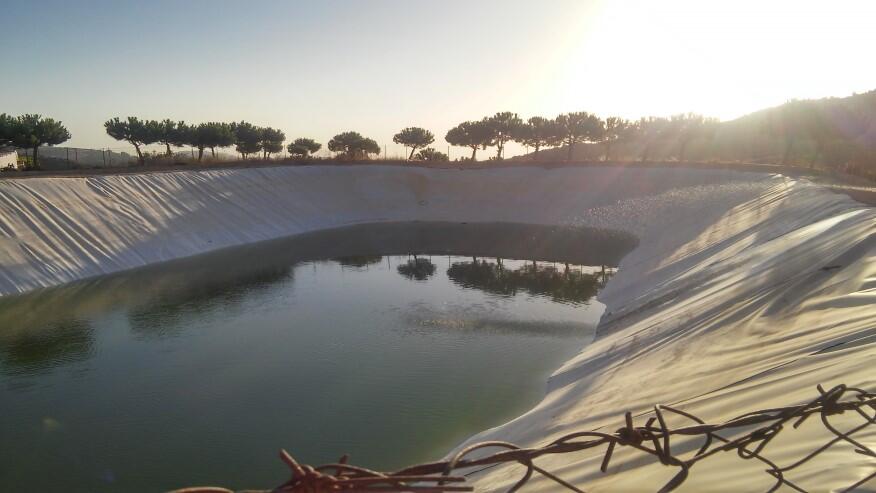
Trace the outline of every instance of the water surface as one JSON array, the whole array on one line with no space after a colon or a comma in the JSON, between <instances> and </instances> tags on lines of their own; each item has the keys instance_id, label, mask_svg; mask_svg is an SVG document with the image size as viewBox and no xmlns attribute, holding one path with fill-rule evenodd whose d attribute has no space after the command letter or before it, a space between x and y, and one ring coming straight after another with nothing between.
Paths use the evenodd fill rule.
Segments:
<instances>
[{"instance_id":1,"label":"water surface","mask_svg":"<svg viewBox=\"0 0 876 493\"><path fill-rule=\"evenodd\" d=\"M334 462L341 453L351 453L354 463L386 470L437 458L466 437L517 416L542 398L546 376L589 342L603 307L592 298L612 269L555 262L564 249L548 248L550 232L534 228L419 227L374 227L233 250L0 301L0 491L156 491L189 485L218 484L232 488L271 487L285 480L288 472L275 456L281 446L306 463ZM539 251L539 258L501 259L509 251ZM600 250L569 243L565 245L576 253ZM380 255L412 248L416 255ZM448 248L467 255L446 255Z\"/></svg>"}]
</instances>

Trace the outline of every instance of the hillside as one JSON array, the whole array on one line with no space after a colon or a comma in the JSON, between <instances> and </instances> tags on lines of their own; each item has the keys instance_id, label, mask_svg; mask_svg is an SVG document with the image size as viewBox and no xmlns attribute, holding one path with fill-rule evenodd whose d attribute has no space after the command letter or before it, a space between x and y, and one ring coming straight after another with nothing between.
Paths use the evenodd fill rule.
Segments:
<instances>
[{"instance_id":1,"label":"hillside","mask_svg":"<svg viewBox=\"0 0 876 493\"><path fill-rule=\"evenodd\" d=\"M876 90L841 98L834 97L814 100L794 100L778 106L758 111L733 120L719 123L698 122L698 126L690 126L691 120L683 114L669 119L653 117L636 122L635 128L612 144L612 160L631 161L723 161L765 163L780 163L810 167L838 169L876 179ZM604 159L606 146L601 143L578 145L572 159L582 161ZM540 151L537 160L565 160L567 152L564 146ZM532 160L534 155L528 154L514 159Z\"/></svg>"}]
</instances>

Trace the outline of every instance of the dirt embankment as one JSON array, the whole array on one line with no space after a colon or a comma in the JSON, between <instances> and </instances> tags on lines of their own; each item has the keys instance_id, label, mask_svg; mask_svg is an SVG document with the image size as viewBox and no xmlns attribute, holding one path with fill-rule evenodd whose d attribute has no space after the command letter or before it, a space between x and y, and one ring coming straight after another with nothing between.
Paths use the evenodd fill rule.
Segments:
<instances>
[{"instance_id":1,"label":"dirt embankment","mask_svg":"<svg viewBox=\"0 0 876 493\"><path fill-rule=\"evenodd\" d=\"M185 171L236 169L297 166L368 166L372 165L448 169L478 169L516 167L528 167L550 169L569 167L591 167L614 166L628 168L672 168L721 169L781 174L789 177L806 179L818 183L839 193L843 193L864 204L876 206L876 184L866 179L842 173L774 164L736 163L656 162L623 162L579 161L575 162L555 161L537 162L511 159L500 163L492 161L470 162L436 162L383 160L357 161L316 160L312 161L279 160L273 161L227 161L199 164L178 164L151 166L136 166L109 169L105 168L15 172L0 173L0 179L24 179L36 177L65 177L76 178L96 176L161 173Z\"/></svg>"}]
</instances>

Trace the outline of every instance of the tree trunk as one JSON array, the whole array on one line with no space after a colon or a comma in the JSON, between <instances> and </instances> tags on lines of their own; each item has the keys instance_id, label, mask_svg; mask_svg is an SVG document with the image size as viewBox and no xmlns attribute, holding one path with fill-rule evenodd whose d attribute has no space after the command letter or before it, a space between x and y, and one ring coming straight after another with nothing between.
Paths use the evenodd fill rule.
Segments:
<instances>
[{"instance_id":1,"label":"tree trunk","mask_svg":"<svg viewBox=\"0 0 876 493\"><path fill-rule=\"evenodd\" d=\"M497 142L497 160L501 160L502 158L502 153L504 144L501 142Z\"/></svg>"},{"instance_id":2,"label":"tree trunk","mask_svg":"<svg viewBox=\"0 0 876 493\"><path fill-rule=\"evenodd\" d=\"M573 157L574 141L570 139L567 143L568 145L568 152L567 161L571 162Z\"/></svg>"},{"instance_id":3,"label":"tree trunk","mask_svg":"<svg viewBox=\"0 0 876 493\"><path fill-rule=\"evenodd\" d=\"M678 161L680 162L684 162L685 160L685 155L686 151L687 141L682 141L680 144L678 155Z\"/></svg>"},{"instance_id":4,"label":"tree trunk","mask_svg":"<svg viewBox=\"0 0 876 493\"><path fill-rule=\"evenodd\" d=\"M138 144L134 142L130 142L134 145L140 164L145 164L145 159L144 161L143 155Z\"/></svg>"},{"instance_id":5,"label":"tree trunk","mask_svg":"<svg viewBox=\"0 0 876 493\"><path fill-rule=\"evenodd\" d=\"M408 160L412 160L415 152L417 148L416 146L412 146L410 154Z\"/></svg>"},{"instance_id":6,"label":"tree trunk","mask_svg":"<svg viewBox=\"0 0 876 493\"><path fill-rule=\"evenodd\" d=\"M816 142L816 147L815 152L812 157L810 161L810 168L814 168L816 162L823 152L823 143L817 139Z\"/></svg>"},{"instance_id":7,"label":"tree trunk","mask_svg":"<svg viewBox=\"0 0 876 493\"><path fill-rule=\"evenodd\" d=\"M212 147L211 145L211 153L213 158L215 159L216 157L215 147Z\"/></svg>"},{"instance_id":8,"label":"tree trunk","mask_svg":"<svg viewBox=\"0 0 876 493\"><path fill-rule=\"evenodd\" d=\"M476 146L472 146L472 154L471 159L472 161L476 161L476 154L478 147Z\"/></svg>"},{"instance_id":9,"label":"tree trunk","mask_svg":"<svg viewBox=\"0 0 876 493\"><path fill-rule=\"evenodd\" d=\"M611 158L611 152L612 142L609 138L605 143L606 147L604 161L608 162Z\"/></svg>"},{"instance_id":10,"label":"tree trunk","mask_svg":"<svg viewBox=\"0 0 876 493\"><path fill-rule=\"evenodd\" d=\"M788 164L791 158L793 145L793 139L787 139L784 153L782 163L784 165Z\"/></svg>"},{"instance_id":11,"label":"tree trunk","mask_svg":"<svg viewBox=\"0 0 876 493\"><path fill-rule=\"evenodd\" d=\"M647 143L643 149L641 157L641 162L643 162L647 161L650 155L651 151L651 142Z\"/></svg>"},{"instance_id":12,"label":"tree trunk","mask_svg":"<svg viewBox=\"0 0 876 493\"><path fill-rule=\"evenodd\" d=\"M39 146L37 145L33 147L33 165L34 169L40 169L38 157L38 152Z\"/></svg>"},{"instance_id":13,"label":"tree trunk","mask_svg":"<svg viewBox=\"0 0 876 493\"><path fill-rule=\"evenodd\" d=\"M534 145L533 159L534 161L537 160L538 153L540 149L540 143L536 142Z\"/></svg>"},{"instance_id":14,"label":"tree trunk","mask_svg":"<svg viewBox=\"0 0 876 493\"><path fill-rule=\"evenodd\" d=\"M204 147L198 147L198 162L201 162L202 160L203 153L204 149Z\"/></svg>"},{"instance_id":15,"label":"tree trunk","mask_svg":"<svg viewBox=\"0 0 876 493\"><path fill-rule=\"evenodd\" d=\"M172 154L171 148L169 142L165 142L166 148L166 153L169 158L170 156L171 158Z\"/></svg>"}]
</instances>

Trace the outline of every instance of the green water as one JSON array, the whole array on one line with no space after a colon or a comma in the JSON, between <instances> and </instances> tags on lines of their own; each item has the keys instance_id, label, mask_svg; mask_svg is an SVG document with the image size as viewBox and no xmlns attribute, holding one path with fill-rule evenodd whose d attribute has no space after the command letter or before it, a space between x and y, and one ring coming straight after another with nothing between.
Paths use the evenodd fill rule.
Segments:
<instances>
[{"instance_id":1,"label":"green water","mask_svg":"<svg viewBox=\"0 0 876 493\"><path fill-rule=\"evenodd\" d=\"M0 301L0 491L158 491L192 485L212 484L233 488L271 488L288 478L287 470L276 457L281 446L305 463L332 462L347 452L356 464L387 470L437 458L471 434L509 420L540 400L548 374L589 342L603 307L592 299L603 279L600 267L438 255L366 255L310 261L287 254L296 247L275 242L270 255L250 248L171 264L160 269L133 272Z\"/></svg>"}]
</instances>

